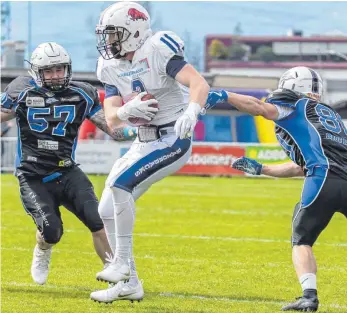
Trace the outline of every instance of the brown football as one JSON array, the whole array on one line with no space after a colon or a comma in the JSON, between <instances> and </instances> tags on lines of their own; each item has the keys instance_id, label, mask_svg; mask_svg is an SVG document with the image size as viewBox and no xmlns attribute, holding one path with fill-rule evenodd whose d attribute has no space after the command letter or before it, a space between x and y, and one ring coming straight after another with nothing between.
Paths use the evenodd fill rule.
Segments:
<instances>
[{"instance_id":1,"label":"brown football","mask_svg":"<svg viewBox=\"0 0 347 313\"><path fill-rule=\"evenodd\" d=\"M144 120L146 119L136 117L132 117L128 119L129 123L133 125L138 126L150 123L150 121ZM152 99L155 99L155 97L151 94L148 93L142 97L141 100L144 101ZM126 100L129 101L135 97L138 93L132 93L129 99ZM149 105L152 107L158 108L158 104L151 104L153 105Z\"/></svg>"}]
</instances>

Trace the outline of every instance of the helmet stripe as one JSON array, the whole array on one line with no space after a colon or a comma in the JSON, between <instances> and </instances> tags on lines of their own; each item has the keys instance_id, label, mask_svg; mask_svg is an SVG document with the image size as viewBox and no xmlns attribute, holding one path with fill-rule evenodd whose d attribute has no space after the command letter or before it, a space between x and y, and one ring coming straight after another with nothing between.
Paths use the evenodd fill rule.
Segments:
<instances>
[{"instance_id":1,"label":"helmet stripe","mask_svg":"<svg viewBox=\"0 0 347 313\"><path fill-rule=\"evenodd\" d=\"M312 93L319 94L319 79L315 71L309 68L307 69L311 72L312 78Z\"/></svg>"}]
</instances>

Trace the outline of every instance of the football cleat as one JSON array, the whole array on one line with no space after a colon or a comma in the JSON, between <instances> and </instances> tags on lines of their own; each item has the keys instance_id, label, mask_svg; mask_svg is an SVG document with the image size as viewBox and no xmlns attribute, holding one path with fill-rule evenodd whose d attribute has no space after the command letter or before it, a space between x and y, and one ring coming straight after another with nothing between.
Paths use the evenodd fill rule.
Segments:
<instances>
[{"instance_id":1,"label":"football cleat","mask_svg":"<svg viewBox=\"0 0 347 313\"><path fill-rule=\"evenodd\" d=\"M34 249L31 270L31 274L34 281L38 284L42 285L46 283L49 271L49 266L51 257L52 249L53 248L51 248L44 250L40 249L37 244Z\"/></svg>"},{"instance_id":2,"label":"football cleat","mask_svg":"<svg viewBox=\"0 0 347 313\"><path fill-rule=\"evenodd\" d=\"M280 310L283 311L293 311L310 312L314 312L318 310L318 307L319 303L318 298L313 298L299 297L296 301L285 306Z\"/></svg>"},{"instance_id":3,"label":"football cleat","mask_svg":"<svg viewBox=\"0 0 347 313\"><path fill-rule=\"evenodd\" d=\"M144 296L144 292L142 282L139 281L136 286L134 286L128 282L120 281L113 287L103 290L96 291L91 293L90 298L96 302L105 303L111 303L118 300L128 300L132 302L136 301L140 302Z\"/></svg>"},{"instance_id":4,"label":"football cleat","mask_svg":"<svg viewBox=\"0 0 347 313\"><path fill-rule=\"evenodd\" d=\"M111 263L107 264L102 271L97 273L96 278L98 281L102 281L112 283L117 283L120 281L124 281L129 279L130 277L130 269L129 265L119 258L117 259Z\"/></svg>"}]
</instances>

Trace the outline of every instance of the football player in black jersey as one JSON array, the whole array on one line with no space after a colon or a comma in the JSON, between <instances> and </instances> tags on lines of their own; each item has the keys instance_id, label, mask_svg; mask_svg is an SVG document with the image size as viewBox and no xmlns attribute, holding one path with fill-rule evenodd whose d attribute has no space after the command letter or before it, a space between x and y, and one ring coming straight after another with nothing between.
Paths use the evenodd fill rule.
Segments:
<instances>
[{"instance_id":1,"label":"football player in black jersey","mask_svg":"<svg viewBox=\"0 0 347 313\"><path fill-rule=\"evenodd\" d=\"M292 222L292 253L294 266L303 291L303 296L281 309L285 311L291 310L300 311L317 311L319 303L317 293L316 275L317 269L312 247L318 237L329 223L334 213L339 212L347 216L347 130L339 115L333 108L321 102L323 87L322 80L317 72L307 67L295 67L284 73L279 82L278 88L267 97L265 103L255 98L222 91L210 94L207 104L207 109L219 102L228 102L241 111L256 115L260 115L275 122L276 137L284 150L292 161L281 165L263 165L251 159L245 157L234 160L233 167L242 171L255 175L263 174L276 177L306 176L300 201L295 207Z\"/></svg>"},{"instance_id":2,"label":"football player in black jersey","mask_svg":"<svg viewBox=\"0 0 347 313\"><path fill-rule=\"evenodd\" d=\"M85 224L91 232L95 249L97 253L104 263L106 254L111 252L105 233L103 224L98 213L98 201L91 183L87 176L81 171L75 161L75 153L79 128L85 119L89 119L99 128L108 134L115 140L120 141L132 139L136 131L127 128L109 129L106 123L103 110L99 101L97 90L88 83L71 81L71 61L70 57L64 48L53 42L39 44L32 54L30 61L31 68L29 72L32 77L17 77L7 87L1 97L1 122L16 118L18 130L18 144L15 173L19 181L20 189L20 196L25 210L33 219L37 227L36 239L37 243L34 250L31 272L34 281L39 284L44 284L47 279L52 249L53 245L59 242L63 233L63 226L59 206L63 205Z\"/></svg>"}]
</instances>

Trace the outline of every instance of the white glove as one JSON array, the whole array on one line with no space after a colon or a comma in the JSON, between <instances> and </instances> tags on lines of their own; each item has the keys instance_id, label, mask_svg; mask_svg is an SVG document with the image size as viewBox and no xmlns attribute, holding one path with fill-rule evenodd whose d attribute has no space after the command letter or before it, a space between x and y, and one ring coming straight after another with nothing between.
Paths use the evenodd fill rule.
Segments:
<instances>
[{"instance_id":1,"label":"white glove","mask_svg":"<svg viewBox=\"0 0 347 313\"><path fill-rule=\"evenodd\" d=\"M151 121L154 117L157 112L158 112L158 108L151 107L148 105L154 104L158 104L158 101L155 99L151 99L143 101L141 99L143 96L147 94L147 92L144 92L140 93L117 110L117 115L120 120L125 121L129 119L131 117L135 117L142 118L146 120Z\"/></svg>"},{"instance_id":2,"label":"white glove","mask_svg":"<svg viewBox=\"0 0 347 313\"><path fill-rule=\"evenodd\" d=\"M188 107L181 117L179 117L176 122L174 127L176 134L176 136L182 139L189 137L191 137L197 122L197 118L199 113L200 113L201 109L200 105L197 103L192 103L189 103Z\"/></svg>"}]
</instances>

